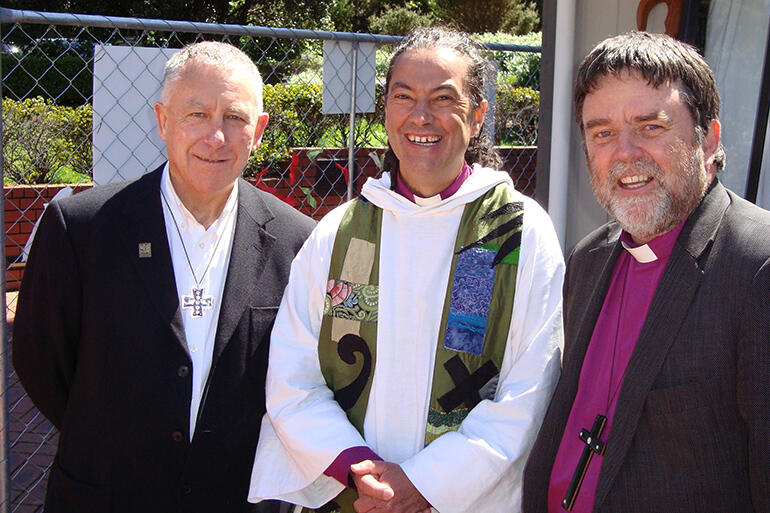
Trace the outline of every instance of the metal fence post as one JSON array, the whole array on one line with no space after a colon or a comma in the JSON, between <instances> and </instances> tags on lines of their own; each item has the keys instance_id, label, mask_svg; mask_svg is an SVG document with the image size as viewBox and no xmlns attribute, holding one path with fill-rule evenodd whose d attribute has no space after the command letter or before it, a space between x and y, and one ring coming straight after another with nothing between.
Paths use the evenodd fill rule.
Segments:
<instances>
[{"instance_id":1,"label":"metal fence post","mask_svg":"<svg viewBox=\"0 0 770 513\"><path fill-rule=\"evenodd\" d=\"M351 96L350 119L348 150L348 169L347 192L347 200L350 201L353 196L353 191L355 175L355 126L356 104L357 74L357 62L359 46L358 41L353 42L351 80Z\"/></svg>"},{"instance_id":2,"label":"metal fence post","mask_svg":"<svg viewBox=\"0 0 770 513\"><path fill-rule=\"evenodd\" d=\"M10 485L8 471L8 410L7 357L9 349L7 331L6 290L6 273L2 272L0 280L0 291L2 295L0 302L2 309L2 333L0 333L0 380L0 513L7 513L10 502ZM4 177L4 154L0 150L0 182ZM5 244L0 244L0 261L6 262ZM0 225L5 226L4 207L0 211ZM2 116L0 116L0 140L2 140L3 128ZM2 98L2 80L0 80L0 98ZM2 77L2 63L0 59L0 77ZM2 32L0 28L0 40L2 40Z\"/></svg>"}]
</instances>

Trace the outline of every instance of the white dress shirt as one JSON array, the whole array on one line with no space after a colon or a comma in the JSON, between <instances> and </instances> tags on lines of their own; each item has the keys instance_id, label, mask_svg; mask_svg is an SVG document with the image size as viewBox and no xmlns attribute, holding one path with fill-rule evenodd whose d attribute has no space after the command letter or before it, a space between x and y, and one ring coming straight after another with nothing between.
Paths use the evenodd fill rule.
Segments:
<instances>
[{"instance_id":1,"label":"white dress shirt","mask_svg":"<svg viewBox=\"0 0 770 513\"><path fill-rule=\"evenodd\" d=\"M237 180L219 217L206 229L199 223L184 205L176 193L169 177L168 163L166 164L161 181L162 203L167 234L188 351L192 362L192 392L190 408L190 439L192 440L202 397L212 362L214 343L234 234L237 205L238 187ZM184 306L186 297L191 301L194 287L202 288L204 297L212 297L211 307L203 307L202 316L193 316L193 308Z\"/></svg>"}]
</instances>

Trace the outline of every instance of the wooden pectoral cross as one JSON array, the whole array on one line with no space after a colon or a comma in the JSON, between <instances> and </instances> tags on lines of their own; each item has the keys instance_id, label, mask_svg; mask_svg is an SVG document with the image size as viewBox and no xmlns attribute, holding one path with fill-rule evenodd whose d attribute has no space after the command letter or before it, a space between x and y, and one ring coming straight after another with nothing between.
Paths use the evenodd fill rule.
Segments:
<instances>
[{"instance_id":1,"label":"wooden pectoral cross","mask_svg":"<svg viewBox=\"0 0 770 513\"><path fill-rule=\"evenodd\" d=\"M603 455L607 445L599 440L606 424L607 418L600 414L596 416L591 432L583 428L579 435L580 440L586 444L563 500L562 507L567 511L571 511L573 507L592 458L594 454Z\"/></svg>"}]
</instances>

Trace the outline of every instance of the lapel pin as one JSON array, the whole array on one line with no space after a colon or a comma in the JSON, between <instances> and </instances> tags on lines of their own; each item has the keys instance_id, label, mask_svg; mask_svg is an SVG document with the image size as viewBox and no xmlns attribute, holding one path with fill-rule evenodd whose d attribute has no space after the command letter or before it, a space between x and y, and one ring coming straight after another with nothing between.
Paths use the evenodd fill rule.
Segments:
<instances>
[{"instance_id":1,"label":"lapel pin","mask_svg":"<svg viewBox=\"0 0 770 513\"><path fill-rule=\"evenodd\" d=\"M142 242L138 244L138 254L139 258L151 258L152 254L151 243L149 242Z\"/></svg>"}]
</instances>

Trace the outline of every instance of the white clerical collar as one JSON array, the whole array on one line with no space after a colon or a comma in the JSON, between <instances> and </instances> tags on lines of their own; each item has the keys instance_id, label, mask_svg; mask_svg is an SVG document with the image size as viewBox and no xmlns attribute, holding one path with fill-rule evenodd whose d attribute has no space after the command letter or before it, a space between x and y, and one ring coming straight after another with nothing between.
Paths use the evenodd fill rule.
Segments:
<instances>
[{"instance_id":1,"label":"white clerical collar","mask_svg":"<svg viewBox=\"0 0 770 513\"><path fill-rule=\"evenodd\" d=\"M422 206L426 206L436 204L442 200L441 194L437 194L430 197L425 198L415 195L413 196L415 204Z\"/></svg>"},{"instance_id":2,"label":"white clerical collar","mask_svg":"<svg viewBox=\"0 0 770 513\"><path fill-rule=\"evenodd\" d=\"M654 252L647 243L640 246L634 247L628 245L625 241L621 241L622 246L632 255L637 262L643 264L653 262L658 260L658 256Z\"/></svg>"}]
</instances>

